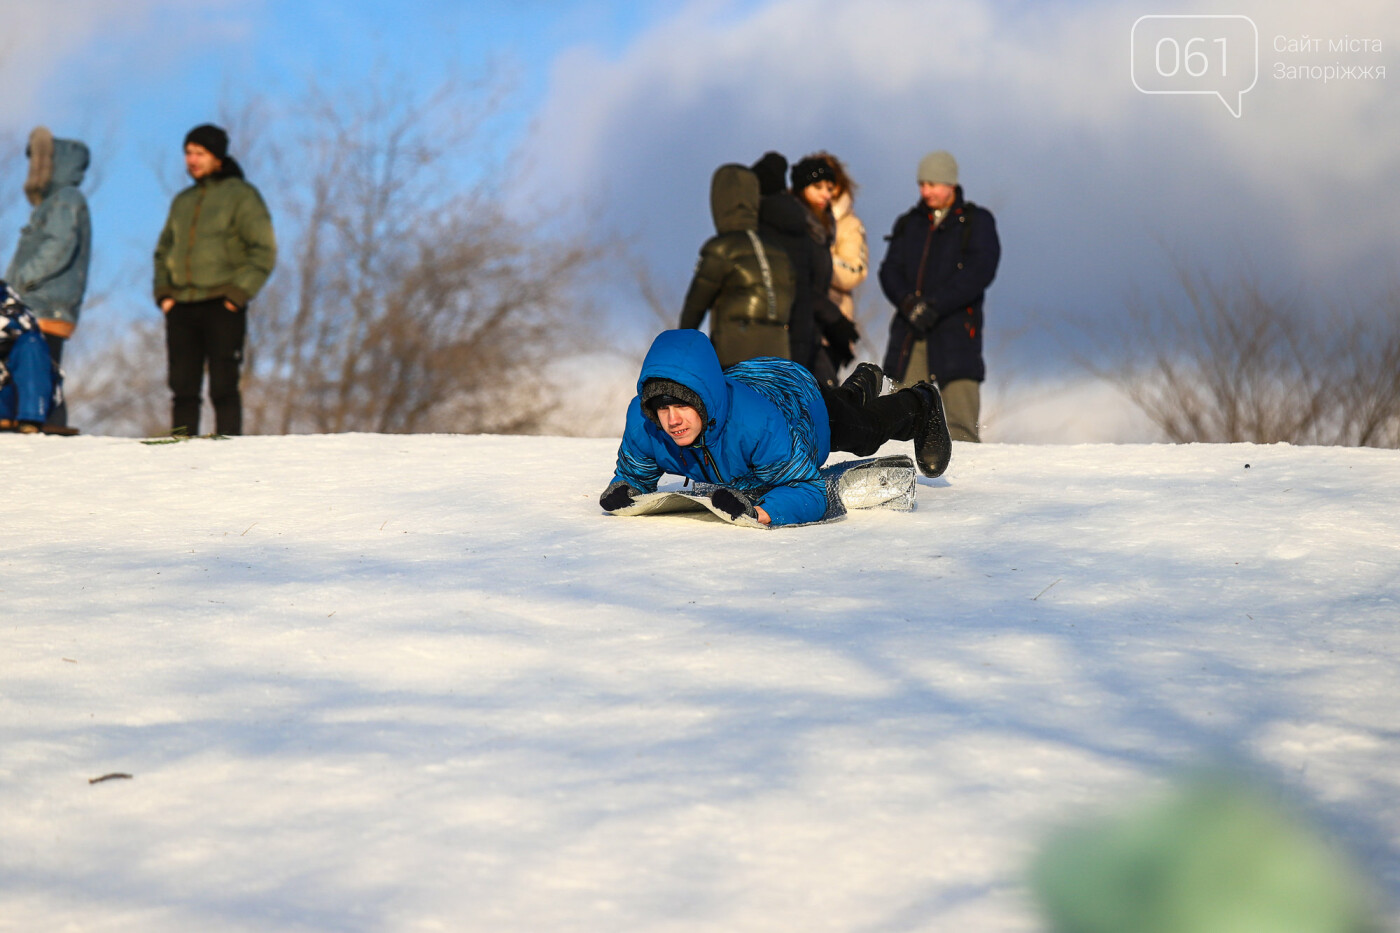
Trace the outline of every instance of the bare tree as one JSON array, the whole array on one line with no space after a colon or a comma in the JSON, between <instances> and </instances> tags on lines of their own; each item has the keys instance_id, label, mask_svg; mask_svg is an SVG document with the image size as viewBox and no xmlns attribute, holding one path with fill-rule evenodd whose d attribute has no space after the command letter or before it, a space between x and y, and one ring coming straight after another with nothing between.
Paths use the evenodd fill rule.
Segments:
<instances>
[{"instance_id":1,"label":"bare tree","mask_svg":"<svg viewBox=\"0 0 1400 933\"><path fill-rule=\"evenodd\" d=\"M533 426L549 383L537 378L555 358L572 352L581 343L577 323L584 305L570 289L596 252L579 244L558 242L507 217L481 166L467 159L486 114L479 93L464 93L448 82L429 95L416 94L400 82L384 82L336 99L314 86L302 104L259 134L286 227L279 227L282 271L261 297L253 321L245 394L250 429L262 432L523 431Z\"/></svg>"},{"instance_id":2,"label":"bare tree","mask_svg":"<svg viewBox=\"0 0 1400 933\"><path fill-rule=\"evenodd\" d=\"M485 156L493 141L480 137L500 99L492 78L467 88L449 80L427 94L400 80L370 79L359 89L329 91L313 84L297 101L254 100L219 114L238 144L235 155L272 210L279 244L278 269L252 305L243 384L245 427L250 433L343 432L521 432L535 427L552 387L545 375L557 359L587 348L582 326L590 310L578 284L602 249L557 239L506 214L496 182L502 173ZM155 324L126 340L111 341L86 379L90 422L97 427L151 430L149 413L131 395L150 392L165 409L163 341Z\"/></svg>"},{"instance_id":3,"label":"bare tree","mask_svg":"<svg viewBox=\"0 0 1400 933\"><path fill-rule=\"evenodd\" d=\"M1400 324L1395 315L1375 316L1305 311L1268 296L1256 283L1242 280L1227 287L1183 270L1179 275L1184 303L1132 307L1121 328L1106 331L1111 342L1100 348L1099 358L1085 363L1091 371L1113 382L1174 442L1241 442L1400 447Z\"/></svg>"},{"instance_id":4,"label":"bare tree","mask_svg":"<svg viewBox=\"0 0 1400 933\"><path fill-rule=\"evenodd\" d=\"M100 319L83 323L85 350L78 368L79 378L65 380L65 388L71 410L81 413L79 419L85 431L130 436L153 436L166 433L170 426L170 394L166 386L166 363L163 324L152 305L143 319L134 324L124 324L119 333Z\"/></svg>"}]
</instances>

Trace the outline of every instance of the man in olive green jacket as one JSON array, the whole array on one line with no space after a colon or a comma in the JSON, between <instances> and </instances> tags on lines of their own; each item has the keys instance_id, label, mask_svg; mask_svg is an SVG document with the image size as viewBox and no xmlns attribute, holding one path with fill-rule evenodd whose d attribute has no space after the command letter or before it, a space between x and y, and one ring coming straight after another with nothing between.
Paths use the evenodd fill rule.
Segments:
<instances>
[{"instance_id":1,"label":"man in olive green jacket","mask_svg":"<svg viewBox=\"0 0 1400 933\"><path fill-rule=\"evenodd\" d=\"M228 136L221 128L206 123L190 131L184 143L186 169L195 182L176 196L155 251L154 298L165 315L173 432L199 434L201 387L206 364L209 372L209 394L215 413L217 432L224 435L242 434L242 415L239 379L247 328L247 306L269 277L275 265L276 245L270 215L257 189L245 181L239 164L228 154Z\"/></svg>"}]
</instances>

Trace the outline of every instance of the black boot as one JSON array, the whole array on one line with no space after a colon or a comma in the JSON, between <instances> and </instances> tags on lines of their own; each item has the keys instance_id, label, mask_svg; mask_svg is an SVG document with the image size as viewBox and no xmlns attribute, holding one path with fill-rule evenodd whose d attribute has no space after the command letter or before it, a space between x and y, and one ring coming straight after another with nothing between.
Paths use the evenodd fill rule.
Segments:
<instances>
[{"instance_id":1,"label":"black boot","mask_svg":"<svg viewBox=\"0 0 1400 933\"><path fill-rule=\"evenodd\" d=\"M914 438L916 459L921 472L928 477L938 477L946 470L951 458L951 441L940 393L932 382L921 382L913 387L912 391L919 395L924 404L924 411L916 429Z\"/></svg>"},{"instance_id":2,"label":"black boot","mask_svg":"<svg viewBox=\"0 0 1400 933\"><path fill-rule=\"evenodd\" d=\"M870 362L860 362L839 388L851 396L854 403L863 409L882 394L884 375L880 367Z\"/></svg>"}]
</instances>

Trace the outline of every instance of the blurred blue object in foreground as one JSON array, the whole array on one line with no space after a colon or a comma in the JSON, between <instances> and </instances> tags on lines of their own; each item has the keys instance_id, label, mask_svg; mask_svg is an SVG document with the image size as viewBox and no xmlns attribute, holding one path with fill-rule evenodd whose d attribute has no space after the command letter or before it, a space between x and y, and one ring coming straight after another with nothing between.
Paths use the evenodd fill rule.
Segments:
<instances>
[{"instance_id":1,"label":"blurred blue object in foreground","mask_svg":"<svg viewBox=\"0 0 1400 933\"><path fill-rule=\"evenodd\" d=\"M1052 933L1373 933L1380 930L1368 894L1354 870L1309 827L1244 784L1229 778L1207 777L1177 785L1167 796L1110 817L1079 824L1052 836L1032 865L1032 885Z\"/></svg>"}]
</instances>

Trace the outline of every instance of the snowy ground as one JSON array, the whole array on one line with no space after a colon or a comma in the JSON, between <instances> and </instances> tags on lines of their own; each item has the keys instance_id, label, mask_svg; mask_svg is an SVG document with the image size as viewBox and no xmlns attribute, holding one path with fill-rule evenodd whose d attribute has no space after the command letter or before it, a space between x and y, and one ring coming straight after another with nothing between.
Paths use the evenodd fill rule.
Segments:
<instances>
[{"instance_id":1,"label":"snowy ground","mask_svg":"<svg viewBox=\"0 0 1400 933\"><path fill-rule=\"evenodd\" d=\"M843 523L760 532L687 517L610 518L595 506L612 468L614 440L457 436L255 437L151 447L130 439L0 436L9 494L0 541L0 930L108 931L594 930L1031 931L1041 927L1021 874L1044 829L1090 803L1121 799L1214 752L1250 758L1304 799L1353 852L1391 905L1400 899L1400 497L1400 452L1256 446L957 446L949 474L921 484L915 513L856 513Z\"/></svg>"}]
</instances>

